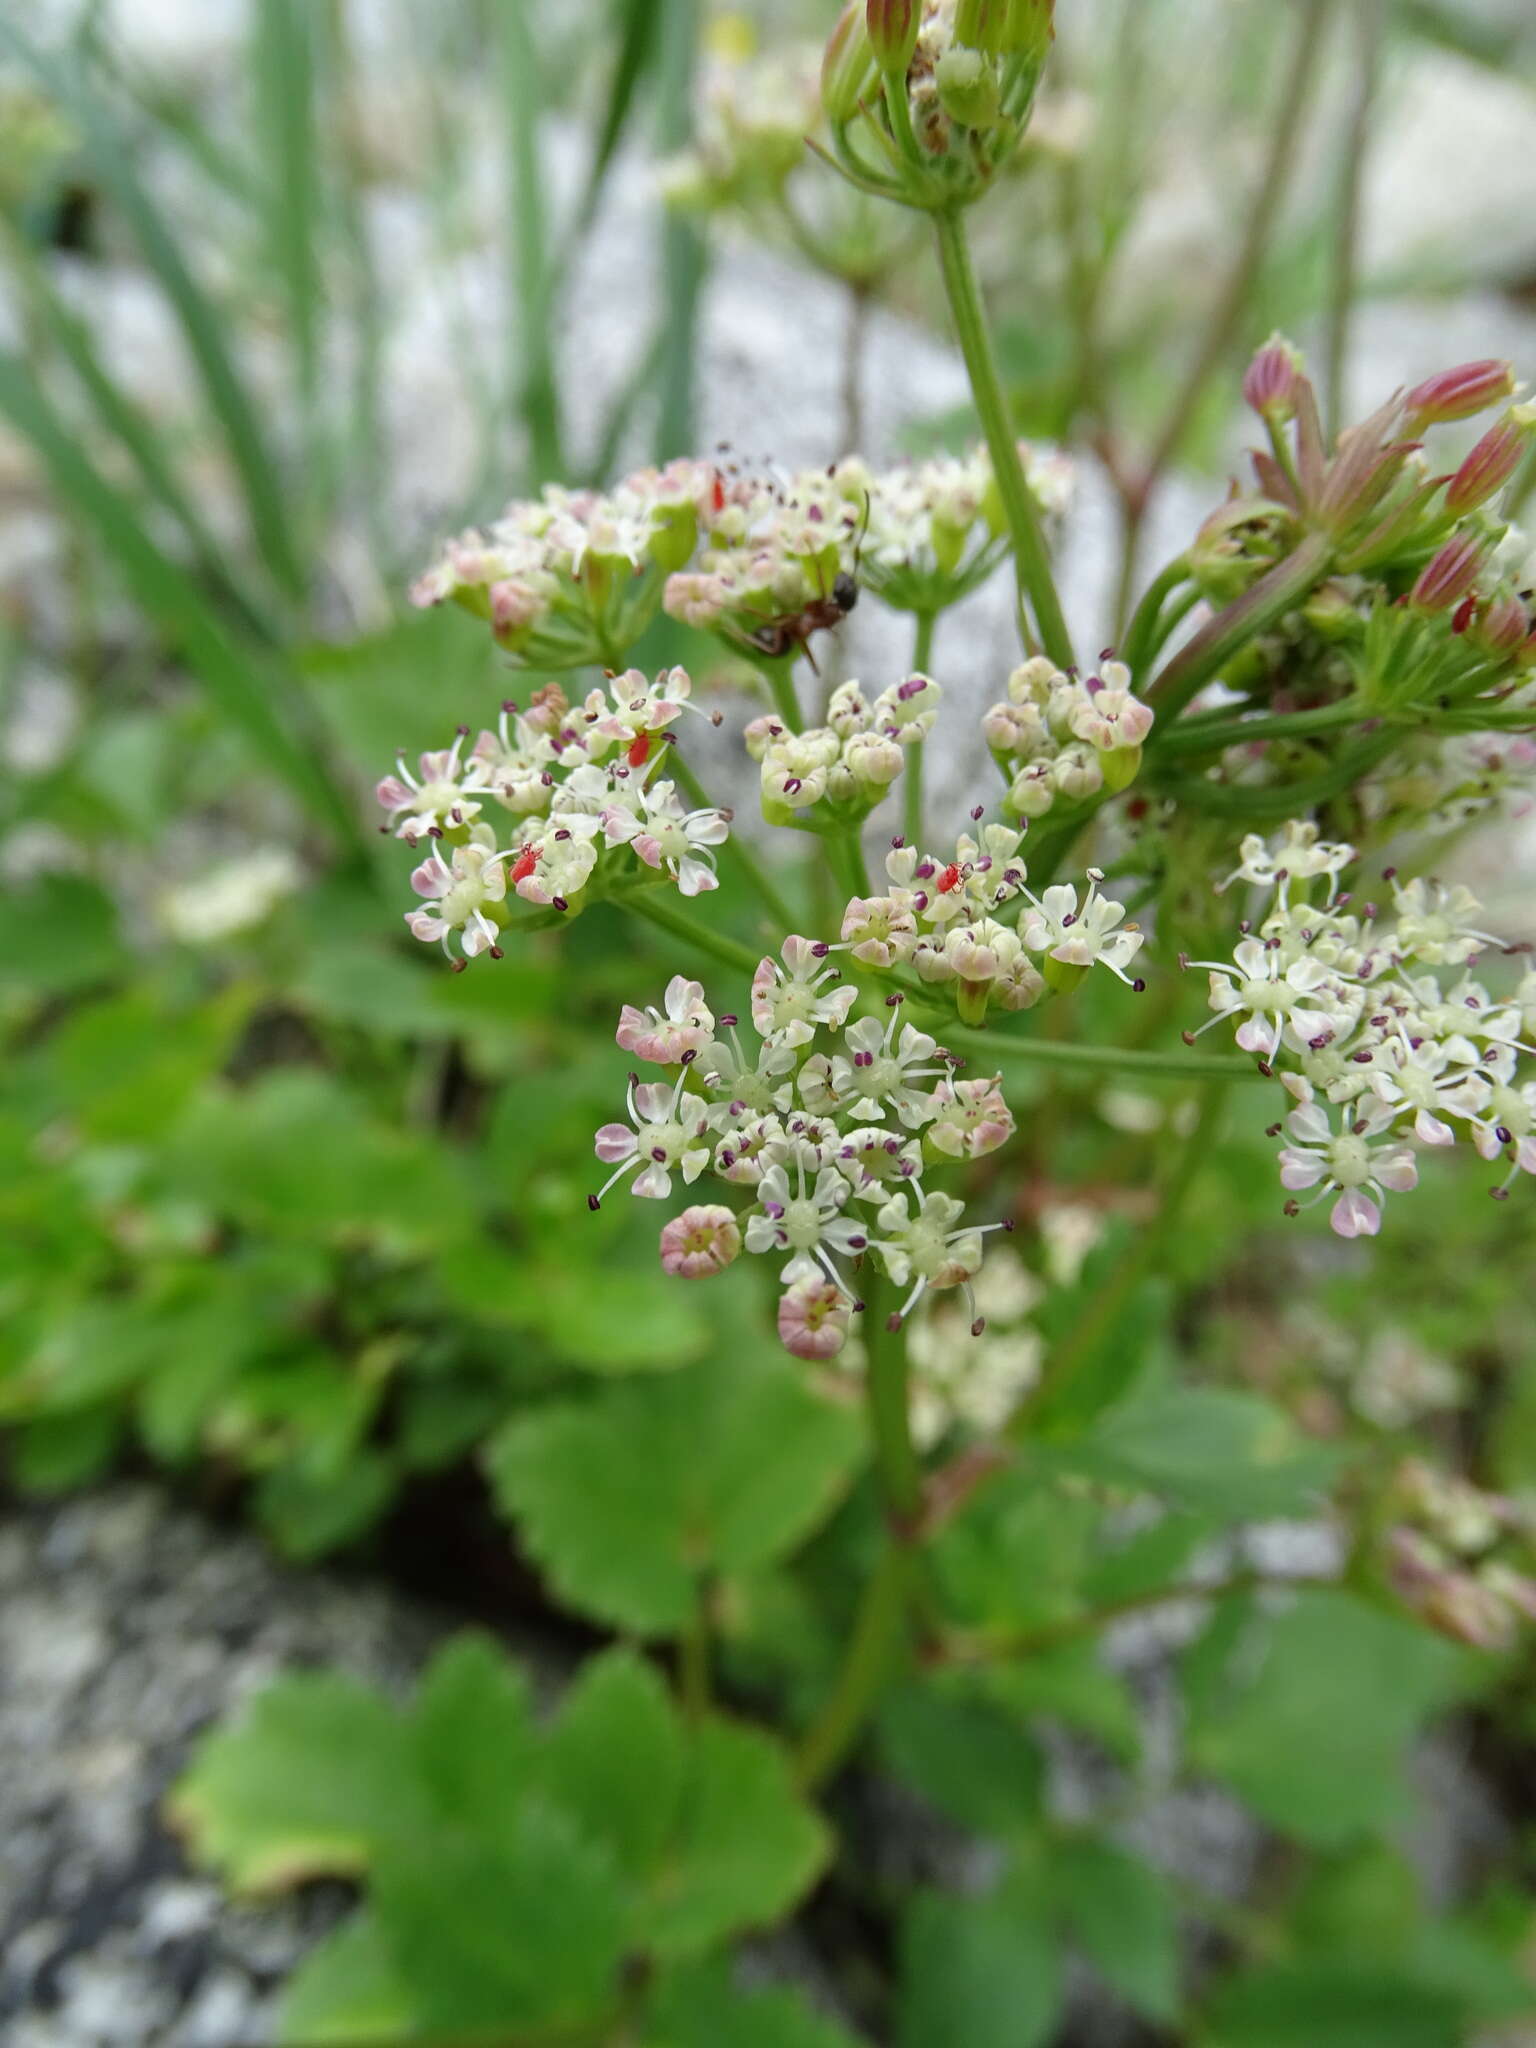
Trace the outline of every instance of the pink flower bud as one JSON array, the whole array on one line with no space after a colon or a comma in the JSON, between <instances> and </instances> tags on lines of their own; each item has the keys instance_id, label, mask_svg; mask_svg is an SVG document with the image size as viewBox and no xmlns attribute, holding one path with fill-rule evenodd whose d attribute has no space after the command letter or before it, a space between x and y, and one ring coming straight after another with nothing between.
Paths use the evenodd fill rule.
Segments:
<instances>
[{"instance_id":1,"label":"pink flower bud","mask_svg":"<svg viewBox=\"0 0 1536 2048\"><path fill-rule=\"evenodd\" d=\"M1510 481L1519 465L1528 442L1528 430L1511 417L1507 416L1482 436L1457 470L1446 490L1445 505L1447 511L1460 515L1488 501Z\"/></svg>"},{"instance_id":2,"label":"pink flower bud","mask_svg":"<svg viewBox=\"0 0 1536 2048\"><path fill-rule=\"evenodd\" d=\"M1242 388L1245 401L1262 418L1277 426L1289 421L1295 413L1297 391L1303 374L1301 357L1296 349L1281 337L1275 335L1253 358L1244 377Z\"/></svg>"},{"instance_id":3,"label":"pink flower bud","mask_svg":"<svg viewBox=\"0 0 1536 2048\"><path fill-rule=\"evenodd\" d=\"M1531 621L1524 605L1515 595L1506 593L1492 601L1472 628L1472 636L1478 646L1495 655L1517 655L1531 631Z\"/></svg>"},{"instance_id":4,"label":"pink flower bud","mask_svg":"<svg viewBox=\"0 0 1536 2048\"><path fill-rule=\"evenodd\" d=\"M829 122L842 125L854 119L865 96L874 88L878 74L865 22L864 0L848 0L825 46L821 75L821 100Z\"/></svg>"},{"instance_id":5,"label":"pink flower bud","mask_svg":"<svg viewBox=\"0 0 1536 2048\"><path fill-rule=\"evenodd\" d=\"M921 26L922 9L921 0L866 0L865 19L869 42L876 61L882 70L904 77L912 60Z\"/></svg>"},{"instance_id":6,"label":"pink flower bud","mask_svg":"<svg viewBox=\"0 0 1536 2048\"><path fill-rule=\"evenodd\" d=\"M1480 543L1467 537L1455 537L1445 543L1423 568L1410 594L1410 603L1420 610L1435 612L1450 610L1472 593L1484 559L1484 549Z\"/></svg>"},{"instance_id":7,"label":"pink flower bud","mask_svg":"<svg viewBox=\"0 0 1536 2048\"><path fill-rule=\"evenodd\" d=\"M777 1329L782 1343L794 1356L812 1360L826 1360L836 1356L846 1343L851 1312L850 1305L832 1281L799 1281L782 1295L777 1312Z\"/></svg>"},{"instance_id":8,"label":"pink flower bud","mask_svg":"<svg viewBox=\"0 0 1536 2048\"><path fill-rule=\"evenodd\" d=\"M742 1248L741 1234L733 1211L722 1205L692 1205L663 1226L660 1236L660 1257L663 1270L669 1276L689 1279L713 1276L735 1261Z\"/></svg>"},{"instance_id":9,"label":"pink flower bud","mask_svg":"<svg viewBox=\"0 0 1536 2048\"><path fill-rule=\"evenodd\" d=\"M1416 433L1427 426L1469 418L1512 395L1515 383L1512 364L1506 360L1484 359L1454 367L1429 378L1410 391L1405 402L1409 433Z\"/></svg>"}]
</instances>

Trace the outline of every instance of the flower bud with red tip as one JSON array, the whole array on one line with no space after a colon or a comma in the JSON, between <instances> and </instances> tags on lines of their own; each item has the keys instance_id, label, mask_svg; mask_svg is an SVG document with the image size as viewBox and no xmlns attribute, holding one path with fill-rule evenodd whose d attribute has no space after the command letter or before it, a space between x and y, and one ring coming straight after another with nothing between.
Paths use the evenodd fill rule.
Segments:
<instances>
[{"instance_id":1,"label":"flower bud with red tip","mask_svg":"<svg viewBox=\"0 0 1536 2048\"><path fill-rule=\"evenodd\" d=\"M1410 391L1405 402L1408 432L1416 434L1427 426L1467 419L1512 396L1515 386L1513 367L1508 360L1482 359L1435 374Z\"/></svg>"},{"instance_id":2,"label":"flower bud with red tip","mask_svg":"<svg viewBox=\"0 0 1536 2048\"><path fill-rule=\"evenodd\" d=\"M1270 425L1281 426L1294 417L1298 390L1303 374L1303 358L1290 343L1276 334L1253 358L1243 380L1243 396L1248 405Z\"/></svg>"},{"instance_id":3,"label":"flower bud with red tip","mask_svg":"<svg viewBox=\"0 0 1536 2048\"><path fill-rule=\"evenodd\" d=\"M904 78L911 63L922 22L922 0L866 0L865 19L869 42L876 62L884 73Z\"/></svg>"},{"instance_id":4,"label":"flower bud with red tip","mask_svg":"<svg viewBox=\"0 0 1536 2048\"><path fill-rule=\"evenodd\" d=\"M1478 646L1496 656L1518 656L1531 634L1531 620L1524 604L1513 594L1507 593L1496 598L1489 604L1475 623L1471 636Z\"/></svg>"},{"instance_id":5,"label":"flower bud with red tip","mask_svg":"<svg viewBox=\"0 0 1536 2048\"><path fill-rule=\"evenodd\" d=\"M1518 408L1485 433L1468 454L1446 489L1445 509L1459 516L1487 502L1508 484L1518 468L1530 439L1531 421L1519 418L1529 408Z\"/></svg>"},{"instance_id":6,"label":"flower bud with red tip","mask_svg":"<svg viewBox=\"0 0 1536 2048\"><path fill-rule=\"evenodd\" d=\"M1483 544L1467 537L1456 537L1446 542L1423 568L1410 593L1409 602L1417 609L1430 612L1450 611L1472 594L1485 557Z\"/></svg>"}]
</instances>

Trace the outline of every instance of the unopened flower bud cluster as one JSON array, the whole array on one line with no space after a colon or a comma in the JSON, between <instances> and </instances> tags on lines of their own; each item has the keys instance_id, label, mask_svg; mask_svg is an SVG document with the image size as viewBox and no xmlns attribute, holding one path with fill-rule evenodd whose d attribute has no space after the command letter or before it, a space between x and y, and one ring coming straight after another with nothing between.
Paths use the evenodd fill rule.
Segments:
<instances>
[{"instance_id":1,"label":"unopened flower bud cluster","mask_svg":"<svg viewBox=\"0 0 1536 2048\"><path fill-rule=\"evenodd\" d=\"M1536 1083L1519 1076L1536 1012L1536 975L1527 974L1511 996L1498 998L1475 976L1480 956L1502 948L1478 923L1478 904L1468 889L1386 876L1387 901L1358 903L1338 885L1356 856L1353 846L1322 841L1314 824L1292 821L1274 841L1247 837L1234 876L1268 900L1227 961L1183 962L1207 971L1212 1020L1200 1030L1234 1026L1237 1044L1277 1072L1296 1105L1273 1133L1287 1139L1279 1157L1282 1184L1294 1194L1313 1190L1307 1203L1287 1202L1288 1214L1331 1198L1330 1224L1344 1238L1378 1233L1386 1194L1407 1192L1417 1184L1420 1153L1468 1141L1482 1159L1506 1169L1492 1192L1502 1200L1519 1174L1536 1174Z\"/></svg>"},{"instance_id":2,"label":"unopened flower bud cluster","mask_svg":"<svg viewBox=\"0 0 1536 2048\"><path fill-rule=\"evenodd\" d=\"M756 56L714 52L707 64L695 115L692 147L662 166L662 192L669 205L696 210L751 209L776 198L792 174L806 161L806 135L819 124L819 57L814 45Z\"/></svg>"},{"instance_id":3,"label":"unopened flower bud cluster","mask_svg":"<svg viewBox=\"0 0 1536 2048\"><path fill-rule=\"evenodd\" d=\"M1074 804L1125 789L1139 770L1142 744L1153 724L1153 710L1132 694L1129 671L1115 659L1104 660L1098 673L1084 678L1062 672L1041 656L1016 668L1009 680L1007 698L985 712L981 726L990 751L1010 783L1004 807L1025 820L1043 817L1059 800Z\"/></svg>"},{"instance_id":4,"label":"unopened flower bud cluster","mask_svg":"<svg viewBox=\"0 0 1536 2048\"><path fill-rule=\"evenodd\" d=\"M671 725L690 704L691 680L677 667L649 682L638 669L613 677L573 707L556 685L537 691L527 712L507 703L494 730L483 731L466 755L464 729L449 749L422 754L418 776L401 760L376 791L396 836L415 849L426 839L432 848L410 878L425 907L405 914L414 936L450 950L456 937L464 960L486 953L499 958L501 933L509 921L508 894L536 907L570 912L589 891L606 895L618 881L670 881L687 897L717 887L712 850L728 837L728 816L717 808L688 806L664 771Z\"/></svg>"},{"instance_id":5,"label":"unopened flower bud cluster","mask_svg":"<svg viewBox=\"0 0 1536 2048\"><path fill-rule=\"evenodd\" d=\"M869 700L856 680L843 683L831 694L825 725L793 733L773 714L750 721L743 734L747 751L760 765L763 815L770 824L794 824L814 814L832 824L860 821L901 775L905 749L926 737L934 725L941 696L940 687L927 676L915 674Z\"/></svg>"},{"instance_id":6,"label":"unopened flower bud cluster","mask_svg":"<svg viewBox=\"0 0 1536 2048\"><path fill-rule=\"evenodd\" d=\"M666 1073L661 1080L630 1079L626 1121L607 1124L596 1134L595 1154L612 1171L590 1206L623 1181L641 1198L666 1199L680 1183L716 1182L717 1199L694 1203L662 1227L660 1253L664 1270L681 1278L709 1277L746 1252L774 1260L783 1289L776 1318L780 1340L796 1356L825 1360L839 1353L862 1304L859 1279L871 1259L904 1295L896 1320L906 1317L928 1291L967 1286L982 1264L983 1227L967 1223L961 1201L928 1185L933 1175L996 1150L1015 1128L997 1077L965 1078L932 1036L902 1019L900 995L888 997L883 1013L852 1016L860 991L841 977L825 946L791 935L777 958L764 957L753 979L747 1040L737 1018L712 1013L700 984L674 976L659 1008L624 1007L616 1035L621 1049Z\"/></svg>"},{"instance_id":7,"label":"unopened flower bud cluster","mask_svg":"<svg viewBox=\"0 0 1536 2048\"><path fill-rule=\"evenodd\" d=\"M1028 888L1021 833L1004 825L980 825L978 838L962 834L951 857L926 854L898 840L886 856L887 890L880 895L852 898L845 907L840 942L864 966L882 971L911 969L923 984L947 988L964 1023L980 1024L991 1005L1008 1012L1033 1007L1049 989L1070 989L1093 965L1103 965L1121 979L1143 942L1143 933L1124 922L1124 907L1100 893L1101 875L1091 870L1083 893L1070 884L1052 884L1037 898Z\"/></svg>"}]
</instances>

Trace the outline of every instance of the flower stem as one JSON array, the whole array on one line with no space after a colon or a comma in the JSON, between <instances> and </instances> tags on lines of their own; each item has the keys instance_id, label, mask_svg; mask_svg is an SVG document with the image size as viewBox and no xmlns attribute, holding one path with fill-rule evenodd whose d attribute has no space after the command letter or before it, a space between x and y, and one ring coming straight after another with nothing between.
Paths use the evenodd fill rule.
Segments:
<instances>
[{"instance_id":1,"label":"flower stem","mask_svg":"<svg viewBox=\"0 0 1536 2048\"><path fill-rule=\"evenodd\" d=\"M1131 670L1133 681L1154 656L1161 643L1162 610L1167 599L1188 577L1190 572L1187 558L1180 556L1164 568L1147 588L1128 624L1120 650L1121 658Z\"/></svg>"},{"instance_id":2,"label":"flower stem","mask_svg":"<svg viewBox=\"0 0 1536 2048\"><path fill-rule=\"evenodd\" d=\"M758 894L777 931L782 934L794 930L797 919L769 873L740 836L733 832L722 848L720 858L732 862L751 888ZM695 771L674 748L667 764L668 771L699 807L712 807L712 801Z\"/></svg>"},{"instance_id":3,"label":"flower stem","mask_svg":"<svg viewBox=\"0 0 1536 2048\"><path fill-rule=\"evenodd\" d=\"M1304 538L1290 556L1277 563L1242 596L1219 612L1168 662L1144 696L1164 723L1154 727L1147 744L1155 748L1159 731L1167 732L1171 719L1230 658L1302 602L1330 568L1333 544L1328 536L1316 532Z\"/></svg>"},{"instance_id":4,"label":"flower stem","mask_svg":"<svg viewBox=\"0 0 1536 2048\"><path fill-rule=\"evenodd\" d=\"M923 774L924 742L920 739L907 749L903 775L904 790L903 825L905 836L911 845L921 848L923 841ZM920 612L916 614L912 666L913 673L927 673L937 617L931 612Z\"/></svg>"},{"instance_id":5,"label":"flower stem","mask_svg":"<svg viewBox=\"0 0 1536 2048\"><path fill-rule=\"evenodd\" d=\"M794 656L776 657L754 653L750 659L767 684L777 714L792 733L801 731L801 713L792 673Z\"/></svg>"},{"instance_id":6,"label":"flower stem","mask_svg":"<svg viewBox=\"0 0 1536 2048\"><path fill-rule=\"evenodd\" d=\"M1086 1076L1122 1075L1132 1080L1174 1079L1220 1081L1257 1081L1265 1078L1251 1061L1239 1056L1201 1055L1181 1051L1155 1052L1009 1033L1003 1030L977 1029L944 1023L925 1016L925 1028L932 1030L949 1050L976 1055L978 1070L1012 1061L1078 1070Z\"/></svg>"},{"instance_id":7,"label":"flower stem","mask_svg":"<svg viewBox=\"0 0 1536 2048\"><path fill-rule=\"evenodd\" d=\"M660 902L650 892L613 898L624 908L633 911L673 936L716 958L736 970L750 975L757 969L761 955L725 935L716 932L686 914Z\"/></svg>"},{"instance_id":8,"label":"flower stem","mask_svg":"<svg viewBox=\"0 0 1536 2048\"><path fill-rule=\"evenodd\" d=\"M1348 414L1347 397L1348 364L1353 317L1358 294L1361 201L1364 171L1381 63L1385 11L1384 0L1354 0L1355 74L1348 124L1330 272L1325 356L1328 433L1337 436Z\"/></svg>"},{"instance_id":9,"label":"flower stem","mask_svg":"<svg viewBox=\"0 0 1536 2048\"><path fill-rule=\"evenodd\" d=\"M803 1786L814 1790L835 1771L868 1721L903 1647L906 1615L916 1576L916 1546L922 1501L922 1473L910 1429L905 1333L886 1327L894 1297L887 1280L872 1271L864 1276L865 1397L878 1487L885 1513L884 1551L862 1594L844 1662L831 1692L801 1743L797 1772Z\"/></svg>"},{"instance_id":10,"label":"flower stem","mask_svg":"<svg viewBox=\"0 0 1536 2048\"><path fill-rule=\"evenodd\" d=\"M977 411L990 454L1013 545L1021 595L1027 595L1044 651L1064 670L1075 665L1072 644L1055 587L1040 518L1024 472L973 267L962 212L948 206L933 214L943 277Z\"/></svg>"}]
</instances>

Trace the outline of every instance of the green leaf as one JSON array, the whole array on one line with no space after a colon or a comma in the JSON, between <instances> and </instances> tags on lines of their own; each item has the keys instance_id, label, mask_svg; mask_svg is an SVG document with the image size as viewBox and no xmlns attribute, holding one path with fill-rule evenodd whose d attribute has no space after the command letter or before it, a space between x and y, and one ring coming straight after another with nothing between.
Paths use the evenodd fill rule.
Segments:
<instances>
[{"instance_id":1,"label":"green leaf","mask_svg":"<svg viewBox=\"0 0 1536 2048\"><path fill-rule=\"evenodd\" d=\"M334 1673L301 1673L284 1678L255 1698L236 1721L207 1738L171 1795L168 1812L196 1861L213 1866L236 1892L273 1892L319 1875L356 1875L366 1867L382 1828L426 1824L427 1813L413 1781L411 1753L402 1721L390 1706L369 1687Z\"/></svg>"},{"instance_id":2,"label":"green leaf","mask_svg":"<svg viewBox=\"0 0 1536 2048\"><path fill-rule=\"evenodd\" d=\"M651 1998L646 2015L645 2048L861 2048L856 2039L830 2019L811 2010L800 1993L788 1988L737 1990L732 1984L728 1967L720 1961L666 1971Z\"/></svg>"},{"instance_id":3,"label":"green leaf","mask_svg":"<svg viewBox=\"0 0 1536 2048\"><path fill-rule=\"evenodd\" d=\"M490 1446L489 1465L498 1500L517 1519L522 1540L564 1602L611 1624L643 1634L675 1632L690 1619L698 1580L705 1574L747 1571L781 1557L812 1532L845 1488L861 1451L857 1417L816 1393L785 1361L725 1358L636 1383L619 1383L581 1403L550 1407L515 1421Z\"/></svg>"},{"instance_id":4,"label":"green leaf","mask_svg":"<svg viewBox=\"0 0 1536 2048\"><path fill-rule=\"evenodd\" d=\"M1059 1957L1050 1927L1003 1891L980 1900L927 1891L915 1897L904 1918L900 1948L900 2003L896 2040L900 2048L1034 2048L1051 2038L1060 2004Z\"/></svg>"},{"instance_id":5,"label":"green leaf","mask_svg":"<svg viewBox=\"0 0 1536 2048\"><path fill-rule=\"evenodd\" d=\"M8 885L0 899L0 1012L18 997L29 1005L51 996L72 993L121 970L126 957L121 946L115 909L104 892L89 881L69 876L48 876L24 888Z\"/></svg>"},{"instance_id":6,"label":"green leaf","mask_svg":"<svg viewBox=\"0 0 1536 2048\"><path fill-rule=\"evenodd\" d=\"M1215 1653L1196 1643L1187 1662L1188 1750L1193 1767L1223 1779L1264 1818L1281 1831L1322 1846L1342 1845L1361 1832L1394 1825L1408 1813L1407 1751L1423 1718L1452 1699L1471 1666L1467 1655L1426 1631L1339 1591L1308 1591L1279 1613L1249 1614L1246 1603L1221 1602L1210 1629Z\"/></svg>"},{"instance_id":7,"label":"green leaf","mask_svg":"<svg viewBox=\"0 0 1536 2048\"><path fill-rule=\"evenodd\" d=\"M1201 2038L1201 2048L1313 2048L1464 2048L1466 2038L1459 2002L1448 1994L1437 1994L1413 1980L1350 1957L1335 1961L1283 1963L1241 1974L1218 1987Z\"/></svg>"},{"instance_id":8,"label":"green leaf","mask_svg":"<svg viewBox=\"0 0 1536 2048\"><path fill-rule=\"evenodd\" d=\"M655 1868L667 1844L681 1797L686 1765L682 1731L665 1686L656 1670L634 1651L616 1649L588 1663L563 1703L540 1760L540 1780L552 1800L611 1848L621 1868L630 1876L641 1876Z\"/></svg>"},{"instance_id":9,"label":"green leaf","mask_svg":"<svg viewBox=\"0 0 1536 2048\"><path fill-rule=\"evenodd\" d=\"M594 1372L614 1374L636 1371L667 1371L700 1358L710 1341L711 1325L702 1302L657 1270L593 1269L573 1264L541 1275L539 1286L510 1305L564 1361Z\"/></svg>"},{"instance_id":10,"label":"green leaf","mask_svg":"<svg viewBox=\"0 0 1536 2048\"><path fill-rule=\"evenodd\" d=\"M263 1475L253 1496L253 1513L283 1556L298 1562L314 1560L357 1539L383 1515L399 1488L399 1475L393 1459L385 1452L365 1446L353 1446L343 1460L300 1454Z\"/></svg>"},{"instance_id":11,"label":"green leaf","mask_svg":"<svg viewBox=\"0 0 1536 2048\"><path fill-rule=\"evenodd\" d=\"M67 1491L97 1476L115 1455L122 1433L122 1417L116 1408L103 1406L39 1418L18 1429L8 1448L7 1473L23 1491L45 1494Z\"/></svg>"},{"instance_id":12,"label":"green leaf","mask_svg":"<svg viewBox=\"0 0 1536 2048\"><path fill-rule=\"evenodd\" d=\"M1079 1944L1107 1981L1135 2007L1152 2018L1172 2023L1179 2011L1180 1957L1176 1914L1164 1883L1150 1867L1106 1841L1077 1837L1064 1842L1050 1869L1057 1899Z\"/></svg>"},{"instance_id":13,"label":"green leaf","mask_svg":"<svg viewBox=\"0 0 1536 2048\"><path fill-rule=\"evenodd\" d=\"M1189 1510L1249 1520L1295 1512L1313 1505L1338 1465L1337 1452L1301 1439L1286 1415L1255 1396L1218 1388L1172 1388L1132 1398L1098 1420L1090 1431L1070 1444L1049 1446L1043 1455L1055 1464L1102 1481L1154 1494Z\"/></svg>"},{"instance_id":14,"label":"green leaf","mask_svg":"<svg viewBox=\"0 0 1536 2048\"><path fill-rule=\"evenodd\" d=\"M770 1924L785 1914L822 1869L830 1846L826 1828L797 1794L787 1756L780 1745L762 1731L713 1716L699 1725L687 1759L677 1828L668 1851L651 1882L645 1914L648 1945L665 1958L695 1956L731 1932Z\"/></svg>"},{"instance_id":15,"label":"green leaf","mask_svg":"<svg viewBox=\"0 0 1536 2048\"><path fill-rule=\"evenodd\" d=\"M411 1760L440 1818L490 1837L513 1836L533 1762L535 1735L528 1682L521 1671L489 1636L468 1631L456 1637L438 1653L421 1682L410 1719Z\"/></svg>"},{"instance_id":16,"label":"green leaf","mask_svg":"<svg viewBox=\"0 0 1536 2048\"><path fill-rule=\"evenodd\" d=\"M388 1953L410 1991L415 2022L422 2030L516 2029L580 2024L602 2013L611 1998L629 1924L622 1885L611 1858L557 1809L530 1801L518 1809L513 1827L494 1840L430 1825L382 1848L372 1872L371 1902Z\"/></svg>"},{"instance_id":17,"label":"green leaf","mask_svg":"<svg viewBox=\"0 0 1536 2048\"><path fill-rule=\"evenodd\" d=\"M1017 1715L1052 1717L1097 1738L1120 1757L1134 1758L1140 1743L1140 1726L1135 1706L1124 1680L1102 1661L1097 1643L1083 1638L992 1665L986 1675L986 1691Z\"/></svg>"},{"instance_id":18,"label":"green leaf","mask_svg":"<svg viewBox=\"0 0 1536 2048\"><path fill-rule=\"evenodd\" d=\"M955 1697L931 1682L907 1685L888 1702L880 1721L882 1748L888 1765L925 1797L964 1826L998 1837L1039 1824L1044 1765L1037 1747L1019 1721L998 1706L978 1697Z\"/></svg>"},{"instance_id":19,"label":"green leaf","mask_svg":"<svg viewBox=\"0 0 1536 2048\"><path fill-rule=\"evenodd\" d=\"M413 2007L371 1913L359 1911L306 1956L284 1988L277 2021L277 2040L288 2048L368 2048L415 2032Z\"/></svg>"}]
</instances>

